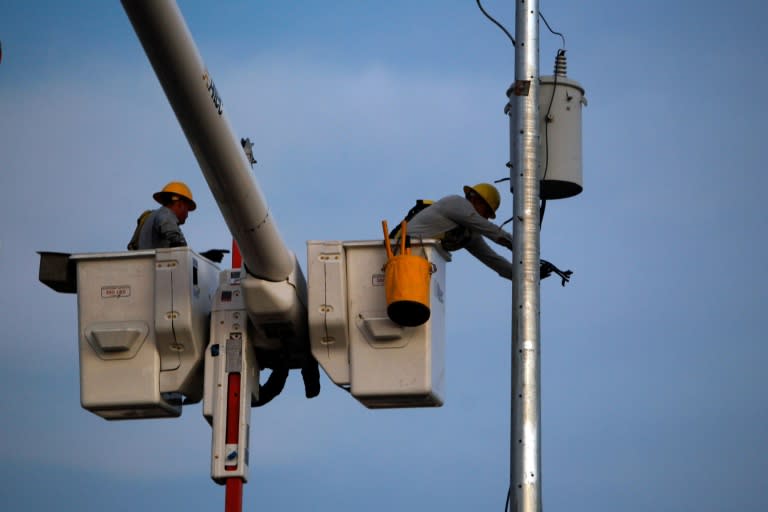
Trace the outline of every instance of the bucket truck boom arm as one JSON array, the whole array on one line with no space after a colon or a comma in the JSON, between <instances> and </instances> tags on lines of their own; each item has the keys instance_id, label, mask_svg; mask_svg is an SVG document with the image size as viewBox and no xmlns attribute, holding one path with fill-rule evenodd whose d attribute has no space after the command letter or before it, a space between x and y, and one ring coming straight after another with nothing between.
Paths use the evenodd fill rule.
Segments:
<instances>
[{"instance_id":1,"label":"bucket truck boom arm","mask_svg":"<svg viewBox=\"0 0 768 512\"><path fill-rule=\"evenodd\" d=\"M200 54L177 6L172 0L121 0L126 12L172 107L224 218L241 251L246 272L242 284L246 310L256 330L253 340L259 362L264 368L287 364L292 368L300 368L313 363L308 340L306 305L306 282L295 256L287 248L252 173L250 163L227 119L222 98Z\"/></svg>"}]
</instances>

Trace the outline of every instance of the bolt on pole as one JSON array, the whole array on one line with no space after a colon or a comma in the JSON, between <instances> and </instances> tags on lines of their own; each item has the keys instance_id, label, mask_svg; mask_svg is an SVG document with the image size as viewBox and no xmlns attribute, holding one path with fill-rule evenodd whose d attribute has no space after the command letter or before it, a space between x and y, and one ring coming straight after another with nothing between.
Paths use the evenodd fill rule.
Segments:
<instances>
[{"instance_id":1,"label":"bolt on pole","mask_svg":"<svg viewBox=\"0 0 768 512\"><path fill-rule=\"evenodd\" d=\"M539 0L516 0L516 23L515 82L508 92L510 123L510 143L511 151L510 184L513 188L514 239L513 256L512 350L510 456L510 510L517 512L537 512L542 511L540 421L540 254L539 181L538 177L540 133L538 96L539 86Z\"/></svg>"}]
</instances>

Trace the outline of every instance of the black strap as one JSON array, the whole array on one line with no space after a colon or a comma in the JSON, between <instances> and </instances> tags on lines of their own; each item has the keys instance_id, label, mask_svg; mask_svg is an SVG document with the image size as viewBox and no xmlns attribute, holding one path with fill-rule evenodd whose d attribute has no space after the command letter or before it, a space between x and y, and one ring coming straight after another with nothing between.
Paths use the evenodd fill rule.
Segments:
<instances>
[{"instance_id":1,"label":"black strap","mask_svg":"<svg viewBox=\"0 0 768 512\"><path fill-rule=\"evenodd\" d=\"M433 200L418 199L415 205L410 209L406 215L403 220L409 222L417 214L432 204L433 204ZM389 236L390 239L397 239L400 229L400 222L398 225L390 231Z\"/></svg>"}]
</instances>

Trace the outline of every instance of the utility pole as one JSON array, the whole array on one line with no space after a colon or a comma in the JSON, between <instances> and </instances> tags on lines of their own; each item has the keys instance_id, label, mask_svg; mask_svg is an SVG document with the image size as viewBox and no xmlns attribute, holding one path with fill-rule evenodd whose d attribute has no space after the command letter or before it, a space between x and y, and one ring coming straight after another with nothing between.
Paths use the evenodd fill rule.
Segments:
<instances>
[{"instance_id":1,"label":"utility pole","mask_svg":"<svg viewBox=\"0 0 768 512\"><path fill-rule=\"evenodd\" d=\"M538 176L540 135L538 95L539 91L539 0L516 0L516 21L515 82L509 90L510 141L511 151L510 184L513 188L514 241L513 246L512 358L511 391L510 481L509 498L512 512L537 512L542 511L540 421L540 255L539 180Z\"/></svg>"}]
</instances>

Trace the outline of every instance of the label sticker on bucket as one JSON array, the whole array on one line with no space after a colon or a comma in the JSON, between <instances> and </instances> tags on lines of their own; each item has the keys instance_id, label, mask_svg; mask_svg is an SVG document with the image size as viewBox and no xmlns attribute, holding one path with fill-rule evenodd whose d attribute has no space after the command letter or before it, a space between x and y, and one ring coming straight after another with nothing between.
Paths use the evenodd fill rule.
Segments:
<instances>
[{"instance_id":1,"label":"label sticker on bucket","mask_svg":"<svg viewBox=\"0 0 768 512\"><path fill-rule=\"evenodd\" d=\"M123 286L105 286L101 288L101 298L110 298L129 297L131 294L131 290L130 286L125 285Z\"/></svg>"},{"instance_id":2,"label":"label sticker on bucket","mask_svg":"<svg viewBox=\"0 0 768 512\"><path fill-rule=\"evenodd\" d=\"M372 286L384 286L385 284L385 274L382 273L372 274Z\"/></svg>"}]
</instances>

